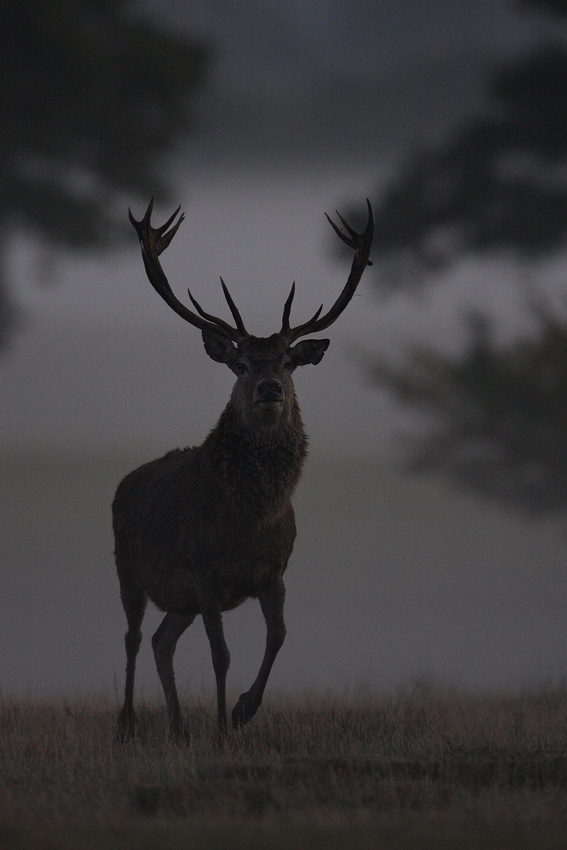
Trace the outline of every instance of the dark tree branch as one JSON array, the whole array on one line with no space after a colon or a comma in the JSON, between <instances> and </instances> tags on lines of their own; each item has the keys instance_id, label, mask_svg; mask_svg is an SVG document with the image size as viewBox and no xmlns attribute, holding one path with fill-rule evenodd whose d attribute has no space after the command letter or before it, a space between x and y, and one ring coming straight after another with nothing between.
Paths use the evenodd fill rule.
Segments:
<instances>
[{"instance_id":1,"label":"dark tree branch","mask_svg":"<svg viewBox=\"0 0 567 850\"><path fill-rule=\"evenodd\" d=\"M164 159L192 127L194 95L202 80L209 58L209 49L195 39L165 30L137 9L136 4L115 0L30 0L24 3L9 3L4 7L0 32L0 88L2 107L0 131L0 221L4 230L25 230L50 245L81 249L113 245L129 236L123 212L128 203L155 193L160 201L167 200L169 188L163 172ZM0 330L7 321L7 313L0 315Z\"/></svg>"}]
</instances>

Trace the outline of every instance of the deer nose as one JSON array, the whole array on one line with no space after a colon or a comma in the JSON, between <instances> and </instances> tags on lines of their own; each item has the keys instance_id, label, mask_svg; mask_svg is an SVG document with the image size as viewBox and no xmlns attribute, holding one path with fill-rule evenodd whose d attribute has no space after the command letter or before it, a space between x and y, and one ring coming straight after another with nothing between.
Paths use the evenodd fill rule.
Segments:
<instances>
[{"instance_id":1,"label":"deer nose","mask_svg":"<svg viewBox=\"0 0 567 850\"><path fill-rule=\"evenodd\" d=\"M259 402L275 402L280 401L283 397L283 388L280 382L275 379L263 379L256 385L255 400Z\"/></svg>"}]
</instances>

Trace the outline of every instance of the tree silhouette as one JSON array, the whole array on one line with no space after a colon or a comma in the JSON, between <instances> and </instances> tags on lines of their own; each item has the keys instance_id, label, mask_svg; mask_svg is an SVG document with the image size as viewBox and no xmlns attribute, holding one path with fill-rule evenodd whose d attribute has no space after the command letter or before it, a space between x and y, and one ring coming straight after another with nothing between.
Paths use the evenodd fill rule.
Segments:
<instances>
[{"instance_id":1,"label":"tree silhouette","mask_svg":"<svg viewBox=\"0 0 567 850\"><path fill-rule=\"evenodd\" d=\"M422 286L433 273L470 253L479 254L505 249L531 257L544 254L564 244L567 233L567 109L567 50L560 40L539 46L527 56L494 72L487 81L488 103L486 113L465 122L443 143L423 148L412 155L376 204L376 237L374 245L379 286L386 288ZM567 21L567 0L528 0L520 5L540 9Z\"/></svg>"},{"instance_id":2,"label":"tree silhouette","mask_svg":"<svg viewBox=\"0 0 567 850\"><path fill-rule=\"evenodd\" d=\"M167 195L167 182L163 175L163 159L191 125L192 97L205 71L209 49L194 39L167 31L139 11L136 4L119 0L9 0L3 8L0 47L2 121L0 125L0 229L3 247L15 233L28 232L51 246L85 249L116 244L126 233L124 210L126 200L155 194L163 200ZM0 345L4 340L14 312L3 275L0 279ZM0 266L5 265L6 251L4 246Z\"/></svg>"},{"instance_id":3,"label":"tree silhouette","mask_svg":"<svg viewBox=\"0 0 567 850\"><path fill-rule=\"evenodd\" d=\"M567 508L567 321L556 316L541 304L531 305L536 327L533 334L503 347L497 345L490 322L480 314L468 316L469 338L463 353L453 357L415 345L400 368L378 358L371 364L371 373L378 383L403 403L424 414L428 421L426 435L418 438L412 447L410 469L416 472L439 473L455 484L507 504L516 509L533 514L565 512Z\"/></svg>"},{"instance_id":4,"label":"tree silhouette","mask_svg":"<svg viewBox=\"0 0 567 850\"><path fill-rule=\"evenodd\" d=\"M490 107L485 114L463 124L445 143L414 153L377 205L376 239L373 251L381 286L421 286L433 273L470 253L478 255L504 249L530 257L544 255L564 245L567 232L567 50L559 41L542 45L523 59L497 71L489 80ZM374 379L398 400L425 415L425 433L411 445L411 470L440 474L453 483L531 514L567 512L567 320L540 302L532 304L533 332L506 345L499 345L490 321L480 313L468 317L468 343L459 355L448 356L430 347L414 346L397 367L377 357L371 367ZM566 19L567 0L527 0L521 4Z\"/></svg>"}]
</instances>

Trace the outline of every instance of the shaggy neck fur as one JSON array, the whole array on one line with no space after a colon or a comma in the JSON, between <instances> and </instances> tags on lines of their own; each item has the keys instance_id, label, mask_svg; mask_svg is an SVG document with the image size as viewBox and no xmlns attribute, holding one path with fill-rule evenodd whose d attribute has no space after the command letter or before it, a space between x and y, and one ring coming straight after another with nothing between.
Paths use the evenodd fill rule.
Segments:
<instances>
[{"instance_id":1,"label":"shaggy neck fur","mask_svg":"<svg viewBox=\"0 0 567 850\"><path fill-rule=\"evenodd\" d=\"M216 427L209 435L203 446L210 463L211 471L232 489L234 494L241 498L261 513L269 513L289 500L300 477L307 450L307 440L297 402L294 396L281 413L277 427L272 424L268 427L250 426L242 422L232 398L223 412Z\"/></svg>"}]
</instances>

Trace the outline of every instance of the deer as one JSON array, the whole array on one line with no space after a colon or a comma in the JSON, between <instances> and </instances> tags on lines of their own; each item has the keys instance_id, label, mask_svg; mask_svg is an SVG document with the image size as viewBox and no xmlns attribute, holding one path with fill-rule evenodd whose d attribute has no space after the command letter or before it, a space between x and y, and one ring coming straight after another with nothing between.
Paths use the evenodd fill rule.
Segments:
<instances>
[{"instance_id":1,"label":"deer","mask_svg":"<svg viewBox=\"0 0 567 850\"><path fill-rule=\"evenodd\" d=\"M228 730L226 684L230 654L224 638L222 615L248 599L258 598L266 625L265 649L259 672L250 689L240 696L230 716L235 729L249 722L260 707L270 672L287 633L284 620L285 588L283 578L295 542L296 528L291 498L301 475L307 451L307 440L291 375L298 366L318 365L329 345L329 339L299 339L326 329L336 321L352 299L369 259L374 229L374 214L369 200L366 230L359 234L337 212L342 228L326 216L339 238L355 251L348 279L334 305L322 316L322 305L307 322L291 328L290 318L295 282L284 305L281 330L263 339L249 334L222 277L221 286L235 324L206 313L188 290L193 311L175 296L158 258L171 242L185 217L180 208L160 227L152 227L153 197L143 218L137 222L129 209L129 218L139 238L145 270L151 285L174 312L201 331L205 351L215 362L223 363L237 376L231 396L215 427L200 446L173 450L129 473L118 485L112 506L116 566L127 627L125 636L126 668L124 702L117 720L117 735L122 742L135 735L138 724L134 708L135 661L142 641L141 626L149 598L165 615L152 640L156 667L164 693L171 740L188 743L190 735L182 716L172 661L179 638L200 613L208 637L215 677L219 740L223 740Z\"/></svg>"}]
</instances>

